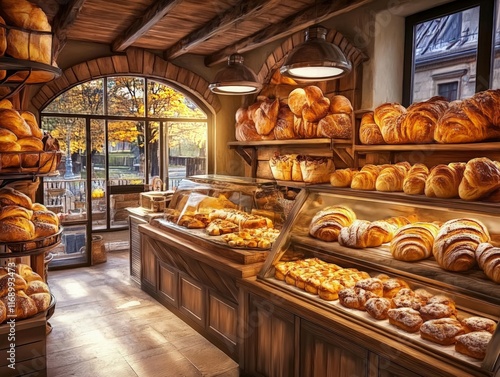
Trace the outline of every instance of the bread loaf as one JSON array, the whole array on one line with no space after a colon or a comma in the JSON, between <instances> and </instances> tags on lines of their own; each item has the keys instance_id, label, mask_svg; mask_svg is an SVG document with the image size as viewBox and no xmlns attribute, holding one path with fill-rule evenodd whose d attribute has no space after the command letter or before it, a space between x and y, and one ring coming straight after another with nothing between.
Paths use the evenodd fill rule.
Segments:
<instances>
[{"instance_id":1,"label":"bread loaf","mask_svg":"<svg viewBox=\"0 0 500 377\"><path fill-rule=\"evenodd\" d=\"M0 168L4 169L9 168L19 168L21 159L19 153L10 153L13 152L21 152L21 146L15 141L0 141L0 154L1 152L0 161L1 164Z\"/></svg>"},{"instance_id":2,"label":"bread loaf","mask_svg":"<svg viewBox=\"0 0 500 377\"><path fill-rule=\"evenodd\" d=\"M478 220L466 218L460 218L447 221L441 227L435 239L433 247L433 254L440 267L449 271L464 271L469 270L475 266L476 262L475 250L480 243L489 242L490 238L487 228Z\"/></svg>"},{"instance_id":3,"label":"bread loaf","mask_svg":"<svg viewBox=\"0 0 500 377\"><path fill-rule=\"evenodd\" d=\"M41 222L51 224L58 226L59 224L59 219L57 215L53 212L48 210L35 210L33 213L31 220L34 222Z\"/></svg>"},{"instance_id":4,"label":"bread loaf","mask_svg":"<svg viewBox=\"0 0 500 377\"><path fill-rule=\"evenodd\" d=\"M434 240L438 233L439 228L436 224L427 222L417 222L411 224L405 225L396 232L390 244L390 250L393 257L398 260L410 262L417 261L428 258L432 255L432 251Z\"/></svg>"},{"instance_id":5,"label":"bread loaf","mask_svg":"<svg viewBox=\"0 0 500 377\"><path fill-rule=\"evenodd\" d=\"M415 143L419 144L430 143L434 142L434 133L437 122L446 110L448 107L448 102L442 97L433 97L427 101L414 103L407 108L406 114L402 117L401 124L401 132L402 136L401 143Z\"/></svg>"},{"instance_id":6,"label":"bread loaf","mask_svg":"<svg viewBox=\"0 0 500 377\"><path fill-rule=\"evenodd\" d=\"M282 180L291 181L292 179L292 173L293 161L297 155L279 155L277 152L269 161L270 166L274 179L278 180Z\"/></svg>"},{"instance_id":7,"label":"bread loaf","mask_svg":"<svg viewBox=\"0 0 500 377\"><path fill-rule=\"evenodd\" d=\"M466 165L458 190L460 198L466 200L479 200L487 197L493 192L500 189L500 164L494 162L486 157L470 159Z\"/></svg>"},{"instance_id":8,"label":"bread loaf","mask_svg":"<svg viewBox=\"0 0 500 377\"><path fill-rule=\"evenodd\" d=\"M25 290L27 287L27 283L22 277L22 276L16 273L12 274L8 273L0 277L0 297L4 296L8 294L10 289L17 291Z\"/></svg>"},{"instance_id":9,"label":"bread loaf","mask_svg":"<svg viewBox=\"0 0 500 377\"><path fill-rule=\"evenodd\" d=\"M276 125L274 128L274 135L276 139L280 140L287 139L291 139L295 138L294 125L294 116L288 105L280 105L277 118Z\"/></svg>"},{"instance_id":10,"label":"bread loaf","mask_svg":"<svg viewBox=\"0 0 500 377\"><path fill-rule=\"evenodd\" d=\"M403 182L403 192L410 195L421 195L425 193L425 183L427 179L429 174L429 170L426 165L420 163L416 163L411 167L406 176Z\"/></svg>"},{"instance_id":11,"label":"bread loaf","mask_svg":"<svg viewBox=\"0 0 500 377\"><path fill-rule=\"evenodd\" d=\"M12 109L0 109L0 127L5 128L9 130L15 134L18 138L22 138L32 136L30 127L17 111Z\"/></svg>"},{"instance_id":12,"label":"bread loaf","mask_svg":"<svg viewBox=\"0 0 500 377\"><path fill-rule=\"evenodd\" d=\"M489 243L485 242L478 245L475 251L475 255L479 268L481 268L487 277L493 281L500 284L500 247L496 247Z\"/></svg>"},{"instance_id":13,"label":"bread loaf","mask_svg":"<svg viewBox=\"0 0 500 377\"><path fill-rule=\"evenodd\" d=\"M334 95L334 96L330 98L330 107L329 112L332 114L350 114L353 112L353 108L351 103L349 99L346 97L342 95Z\"/></svg>"},{"instance_id":14,"label":"bread loaf","mask_svg":"<svg viewBox=\"0 0 500 377\"><path fill-rule=\"evenodd\" d=\"M390 144L402 144L406 141L402 132L401 124L402 122L402 117L406 112L406 108L397 103L385 103L374 109L374 118L375 122L379 127L385 143Z\"/></svg>"},{"instance_id":15,"label":"bread loaf","mask_svg":"<svg viewBox=\"0 0 500 377\"><path fill-rule=\"evenodd\" d=\"M43 132L39 126L38 125L36 118L33 113L32 113L28 111L20 111L19 113L29 126L31 131L32 136L37 138L41 140L43 136ZM42 149L43 151L43 146Z\"/></svg>"},{"instance_id":16,"label":"bread loaf","mask_svg":"<svg viewBox=\"0 0 500 377\"><path fill-rule=\"evenodd\" d=\"M308 156L300 155L297 156L297 160L300 164L301 172L303 181L307 183L328 183L330 178L331 173L335 170L333 159L325 157Z\"/></svg>"},{"instance_id":17,"label":"bread loaf","mask_svg":"<svg viewBox=\"0 0 500 377\"><path fill-rule=\"evenodd\" d=\"M7 205L5 206L1 206L0 209L0 220L1 220L8 217L23 217L30 220L33 214L33 211L21 206L15 205Z\"/></svg>"},{"instance_id":18,"label":"bread loaf","mask_svg":"<svg viewBox=\"0 0 500 377\"><path fill-rule=\"evenodd\" d=\"M438 344L445 345L450 345L455 344L456 341L455 338L460 335L464 334L464 330L460 322L453 318L442 318L440 319L430 320L423 323L420 327L420 334L422 338Z\"/></svg>"},{"instance_id":19,"label":"bread loaf","mask_svg":"<svg viewBox=\"0 0 500 377\"><path fill-rule=\"evenodd\" d=\"M326 116L330 107L330 101L326 96L325 98L322 91L319 87L312 85L301 88L294 89L288 96L288 104L291 110L296 116L300 117L309 122L316 122Z\"/></svg>"},{"instance_id":20,"label":"bread loaf","mask_svg":"<svg viewBox=\"0 0 500 377\"><path fill-rule=\"evenodd\" d=\"M0 297L0 300L10 309L7 316L8 318L23 319L28 318L34 316L38 311L35 302L28 296L22 291L17 291L13 298L12 302L9 301L11 296ZM12 312L11 308L12 306Z\"/></svg>"},{"instance_id":21,"label":"bread loaf","mask_svg":"<svg viewBox=\"0 0 500 377\"><path fill-rule=\"evenodd\" d=\"M276 124L278 117L279 106L279 102L277 99L273 100L267 99L261 103L259 108L254 112L253 118L255 125L256 130L259 135L266 135L270 134L273 130Z\"/></svg>"},{"instance_id":22,"label":"bread loaf","mask_svg":"<svg viewBox=\"0 0 500 377\"><path fill-rule=\"evenodd\" d=\"M0 189L0 206L14 205L18 205L28 209L32 209L32 200L25 194L21 192L10 187L4 187Z\"/></svg>"},{"instance_id":23,"label":"bread loaf","mask_svg":"<svg viewBox=\"0 0 500 377\"><path fill-rule=\"evenodd\" d=\"M347 169L337 169L333 172L331 173L330 178L330 182L332 186L337 187L350 187L353 177L358 173L358 169L349 168L345 168Z\"/></svg>"},{"instance_id":24,"label":"bread loaf","mask_svg":"<svg viewBox=\"0 0 500 377\"><path fill-rule=\"evenodd\" d=\"M470 98L455 102L449 106L437 123L433 138L440 143L468 143L477 142L500 137L500 116L497 110L500 106L500 89L479 92Z\"/></svg>"},{"instance_id":25,"label":"bread loaf","mask_svg":"<svg viewBox=\"0 0 500 377\"><path fill-rule=\"evenodd\" d=\"M14 242L27 241L33 239L35 234L34 224L29 220L23 217L6 217L0 221L0 242Z\"/></svg>"},{"instance_id":26,"label":"bread loaf","mask_svg":"<svg viewBox=\"0 0 500 377\"><path fill-rule=\"evenodd\" d=\"M383 137L379 127L375 122L374 117L374 112L368 112L363 115L361 119L359 133L359 139L362 144L373 145L386 144Z\"/></svg>"},{"instance_id":27,"label":"bread loaf","mask_svg":"<svg viewBox=\"0 0 500 377\"><path fill-rule=\"evenodd\" d=\"M351 116L348 114L340 113L338 114L330 114L321 119L318 123L317 135L320 137L332 138L343 139L350 139L352 136L352 127Z\"/></svg>"},{"instance_id":28,"label":"bread loaf","mask_svg":"<svg viewBox=\"0 0 500 377\"><path fill-rule=\"evenodd\" d=\"M425 184L425 195L429 197L448 198L454 198L459 196L459 186L463 176L466 163L451 163L447 165L441 164L434 166L431 170Z\"/></svg>"},{"instance_id":29,"label":"bread loaf","mask_svg":"<svg viewBox=\"0 0 500 377\"><path fill-rule=\"evenodd\" d=\"M348 207L339 205L337 206L329 206L320 211L312 218L309 229L309 233L312 237L329 242L337 241L341 228L351 225L356 219L356 214Z\"/></svg>"},{"instance_id":30,"label":"bread loaf","mask_svg":"<svg viewBox=\"0 0 500 377\"><path fill-rule=\"evenodd\" d=\"M479 331L486 331L492 334L495 332L497 326L496 322L488 318L477 316L471 316L461 320L462 327L463 326L466 333L470 332Z\"/></svg>"}]
</instances>

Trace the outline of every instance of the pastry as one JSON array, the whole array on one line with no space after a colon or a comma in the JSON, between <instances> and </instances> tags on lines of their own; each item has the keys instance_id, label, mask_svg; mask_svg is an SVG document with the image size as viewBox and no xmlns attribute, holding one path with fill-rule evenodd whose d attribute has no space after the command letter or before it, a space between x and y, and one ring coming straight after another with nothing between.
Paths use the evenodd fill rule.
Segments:
<instances>
[{"instance_id":1,"label":"pastry","mask_svg":"<svg viewBox=\"0 0 500 377\"><path fill-rule=\"evenodd\" d=\"M383 293L383 284L381 280L377 278L370 278L366 279L363 279L356 282L355 287L363 289L367 291L373 292L375 294L380 297L382 297Z\"/></svg>"},{"instance_id":2,"label":"pastry","mask_svg":"<svg viewBox=\"0 0 500 377\"><path fill-rule=\"evenodd\" d=\"M414 333L418 332L423 321L418 311L405 307L400 308L395 308L389 309L387 313L389 321L389 323L407 332Z\"/></svg>"},{"instance_id":3,"label":"pastry","mask_svg":"<svg viewBox=\"0 0 500 377\"><path fill-rule=\"evenodd\" d=\"M482 269L486 276L493 281L500 284L500 247L495 247L489 243L480 243L477 247L475 251L475 255L478 266Z\"/></svg>"},{"instance_id":4,"label":"pastry","mask_svg":"<svg viewBox=\"0 0 500 377\"><path fill-rule=\"evenodd\" d=\"M358 169L349 168L345 168L347 169L336 169L330 176L330 182L332 186L337 187L350 187L353 177L358 173Z\"/></svg>"},{"instance_id":5,"label":"pastry","mask_svg":"<svg viewBox=\"0 0 500 377\"><path fill-rule=\"evenodd\" d=\"M378 320L383 320L388 318L388 312L391 307L391 302L389 299L382 297L375 297L367 300L365 304L365 309L368 314L372 317Z\"/></svg>"},{"instance_id":6,"label":"pastry","mask_svg":"<svg viewBox=\"0 0 500 377\"><path fill-rule=\"evenodd\" d=\"M475 266L476 262L475 250L480 243L488 242L490 238L487 228L480 221L473 219L461 218L447 221L441 227L435 239L433 247L433 254L440 267L449 271L464 271L469 270Z\"/></svg>"},{"instance_id":7,"label":"pastry","mask_svg":"<svg viewBox=\"0 0 500 377\"><path fill-rule=\"evenodd\" d=\"M407 307L411 308L415 310L420 310L422 303L420 299L411 289L407 288L402 288L392 297L391 301L392 307L398 308L399 307Z\"/></svg>"},{"instance_id":8,"label":"pastry","mask_svg":"<svg viewBox=\"0 0 500 377\"><path fill-rule=\"evenodd\" d=\"M432 320L433 319L448 318L454 315L454 311L450 306L443 303L428 303L420 308L419 312L422 317L424 321Z\"/></svg>"},{"instance_id":9,"label":"pastry","mask_svg":"<svg viewBox=\"0 0 500 377\"><path fill-rule=\"evenodd\" d=\"M436 224L425 222L415 222L417 223L408 224L397 230L390 244L390 250L393 257L398 260L413 262L428 258L432 255L432 251L435 237L438 235L439 228Z\"/></svg>"},{"instance_id":10,"label":"pastry","mask_svg":"<svg viewBox=\"0 0 500 377\"><path fill-rule=\"evenodd\" d=\"M495 332L497 326L496 322L488 318L476 316L465 318L461 320L461 323L464 328L465 332L486 331L492 334Z\"/></svg>"},{"instance_id":11,"label":"pastry","mask_svg":"<svg viewBox=\"0 0 500 377\"><path fill-rule=\"evenodd\" d=\"M466 165L463 176L458 188L459 195L461 199L473 201L474 200L480 200L487 197L492 193L500 188L500 165L487 158L483 157L469 160Z\"/></svg>"},{"instance_id":12,"label":"pastry","mask_svg":"<svg viewBox=\"0 0 500 377\"><path fill-rule=\"evenodd\" d=\"M374 116L374 112L368 112L363 115L361 119L359 131L359 137L361 144L374 145L386 144L382 136L379 126L375 123Z\"/></svg>"},{"instance_id":13,"label":"pastry","mask_svg":"<svg viewBox=\"0 0 500 377\"><path fill-rule=\"evenodd\" d=\"M323 157L319 157L299 155L296 160L299 162L303 181L307 183L329 183L331 173L335 170L334 164L332 158Z\"/></svg>"},{"instance_id":14,"label":"pastry","mask_svg":"<svg viewBox=\"0 0 500 377\"><path fill-rule=\"evenodd\" d=\"M288 139L294 139L296 136L294 130L294 116L288 105L280 104L279 110L278 112L276 124L274 128L274 133L275 139L279 140Z\"/></svg>"},{"instance_id":15,"label":"pastry","mask_svg":"<svg viewBox=\"0 0 500 377\"><path fill-rule=\"evenodd\" d=\"M353 108L351 103L348 98L342 95L334 95L334 96L330 98L330 110L329 108L330 113L335 114L350 114L353 112Z\"/></svg>"},{"instance_id":16,"label":"pastry","mask_svg":"<svg viewBox=\"0 0 500 377\"><path fill-rule=\"evenodd\" d=\"M371 191L375 190L377 178L380 172L383 168L383 165L379 166L379 165L368 164L363 166L359 172L353 178L351 184L351 188L354 189L364 190Z\"/></svg>"},{"instance_id":17,"label":"pastry","mask_svg":"<svg viewBox=\"0 0 500 377\"><path fill-rule=\"evenodd\" d=\"M404 280L397 278L389 278L391 279L383 280L383 296L387 298L391 298L399 292L399 290L400 290L404 288L409 288L409 286Z\"/></svg>"},{"instance_id":18,"label":"pastry","mask_svg":"<svg viewBox=\"0 0 500 377\"><path fill-rule=\"evenodd\" d=\"M337 300L339 296L338 295L341 290L345 288L341 283L339 279L335 278L329 278L331 279L326 279L322 282L318 288L318 293L319 297L325 300L330 301Z\"/></svg>"},{"instance_id":19,"label":"pastry","mask_svg":"<svg viewBox=\"0 0 500 377\"><path fill-rule=\"evenodd\" d=\"M403 192L410 195L421 195L425 193L425 183L429 174L429 170L426 165L420 163L416 163L411 167L406 176L403 182Z\"/></svg>"},{"instance_id":20,"label":"pastry","mask_svg":"<svg viewBox=\"0 0 500 377\"><path fill-rule=\"evenodd\" d=\"M350 226L342 228L339 234L338 241L340 245L353 248L357 248L376 247L388 242L392 239L395 229L392 225L384 221L377 221L371 222L364 220L355 220Z\"/></svg>"},{"instance_id":21,"label":"pastry","mask_svg":"<svg viewBox=\"0 0 500 377\"><path fill-rule=\"evenodd\" d=\"M486 331L478 331L456 336L455 350L460 353L471 357L480 360L484 359L486 353L487 347L492 338L492 334Z\"/></svg>"},{"instance_id":22,"label":"pastry","mask_svg":"<svg viewBox=\"0 0 500 377\"><path fill-rule=\"evenodd\" d=\"M403 183L406 176L408 170L405 166L396 164L387 167L380 171L379 175L377 177L375 187L377 191L392 192L403 192Z\"/></svg>"},{"instance_id":23,"label":"pastry","mask_svg":"<svg viewBox=\"0 0 500 377\"><path fill-rule=\"evenodd\" d=\"M338 295L340 304L348 308L360 310L365 310L365 306L367 301L371 298L378 297L375 293L356 287L351 288L346 288L339 291Z\"/></svg>"},{"instance_id":24,"label":"pastry","mask_svg":"<svg viewBox=\"0 0 500 377\"><path fill-rule=\"evenodd\" d=\"M309 229L309 234L313 237L325 241L332 242L337 240L340 232L341 228L348 226L357 219L355 214L349 207L339 205L337 206L333 206L327 207L320 211L312 218Z\"/></svg>"},{"instance_id":25,"label":"pastry","mask_svg":"<svg viewBox=\"0 0 500 377\"><path fill-rule=\"evenodd\" d=\"M459 196L459 185L462 180L466 164L464 163L451 163L447 165L440 164L433 167L430 172L426 180L424 194L429 197L448 198L454 198Z\"/></svg>"},{"instance_id":26,"label":"pastry","mask_svg":"<svg viewBox=\"0 0 500 377\"><path fill-rule=\"evenodd\" d=\"M464 330L461 324L458 320L451 318L443 318L426 321L420 327L420 335L422 338L441 345L450 345L455 344L457 336L464 334Z\"/></svg>"},{"instance_id":27,"label":"pastry","mask_svg":"<svg viewBox=\"0 0 500 377\"><path fill-rule=\"evenodd\" d=\"M402 138L401 142L406 143L426 144L434 142L434 133L437 122L446 110L448 107L448 102L442 97L433 97L426 101L414 103L407 108L407 111L402 118L401 123L401 130Z\"/></svg>"},{"instance_id":28,"label":"pastry","mask_svg":"<svg viewBox=\"0 0 500 377\"><path fill-rule=\"evenodd\" d=\"M278 99L272 100L267 99L261 103L259 108L255 112L253 116L253 120L255 124L255 129L259 135L266 135L270 134L273 130L276 124L278 118L279 104Z\"/></svg>"},{"instance_id":29,"label":"pastry","mask_svg":"<svg viewBox=\"0 0 500 377\"><path fill-rule=\"evenodd\" d=\"M433 297L433 294L427 291L427 290L423 288L419 288L413 291L416 297L418 297L423 305L427 304L430 298Z\"/></svg>"},{"instance_id":30,"label":"pastry","mask_svg":"<svg viewBox=\"0 0 500 377\"><path fill-rule=\"evenodd\" d=\"M401 127L402 117L406 112L406 108L397 103L385 103L374 109L374 118L375 122L379 127L385 143L390 144L402 144L406 142Z\"/></svg>"}]
</instances>

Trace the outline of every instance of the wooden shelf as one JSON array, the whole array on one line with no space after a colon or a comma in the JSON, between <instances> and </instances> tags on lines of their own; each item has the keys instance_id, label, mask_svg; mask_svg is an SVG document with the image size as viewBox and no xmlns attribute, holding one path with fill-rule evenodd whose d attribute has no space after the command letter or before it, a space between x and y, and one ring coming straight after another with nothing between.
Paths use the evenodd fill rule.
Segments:
<instances>
[{"instance_id":1,"label":"wooden shelf","mask_svg":"<svg viewBox=\"0 0 500 377\"><path fill-rule=\"evenodd\" d=\"M254 147L279 146L284 145L288 146L290 145L294 146L301 145L326 145L330 146L337 145L352 146L352 141L343 139L315 138L317 139L297 139L279 140L257 141L240 141L228 142L228 146L232 148L241 147Z\"/></svg>"},{"instance_id":2,"label":"wooden shelf","mask_svg":"<svg viewBox=\"0 0 500 377\"><path fill-rule=\"evenodd\" d=\"M481 150L486 151L496 151L500 150L500 142L487 142L483 143L475 143L453 144L415 144L393 145L354 145L354 151L364 153L384 151L390 151L394 152L403 151L412 151L416 150L423 151L451 151L455 152L466 151L477 151Z\"/></svg>"}]
</instances>

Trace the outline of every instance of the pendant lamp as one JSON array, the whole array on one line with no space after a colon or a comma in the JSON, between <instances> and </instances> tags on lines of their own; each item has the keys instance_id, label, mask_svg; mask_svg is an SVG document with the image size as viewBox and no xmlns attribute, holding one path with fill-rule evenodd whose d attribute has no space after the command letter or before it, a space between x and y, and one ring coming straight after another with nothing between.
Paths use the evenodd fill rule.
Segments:
<instances>
[{"instance_id":1,"label":"pendant lamp","mask_svg":"<svg viewBox=\"0 0 500 377\"><path fill-rule=\"evenodd\" d=\"M262 84L258 83L257 77L254 72L243 64L244 58L238 54L231 54L228 59L228 65L217 73L215 76L214 82L209 85L211 91L218 94L229 95L240 95L256 93L262 88Z\"/></svg>"},{"instance_id":2,"label":"pendant lamp","mask_svg":"<svg viewBox=\"0 0 500 377\"><path fill-rule=\"evenodd\" d=\"M294 48L289 54L284 64L280 69L280 73L285 76L301 81L309 81L328 80L342 77L350 72L352 68L351 62L345 56L338 46L326 41L327 29L321 26L312 26L305 31L305 41Z\"/></svg>"}]
</instances>

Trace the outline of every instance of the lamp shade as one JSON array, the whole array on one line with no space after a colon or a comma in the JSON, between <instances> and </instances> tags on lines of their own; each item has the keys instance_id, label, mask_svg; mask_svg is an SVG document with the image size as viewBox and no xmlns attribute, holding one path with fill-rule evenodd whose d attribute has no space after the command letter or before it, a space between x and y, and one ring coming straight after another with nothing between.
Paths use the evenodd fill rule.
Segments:
<instances>
[{"instance_id":1,"label":"lamp shade","mask_svg":"<svg viewBox=\"0 0 500 377\"><path fill-rule=\"evenodd\" d=\"M305 41L294 48L289 54L284 64L280 69L280 73L285 76L293 78L300 81L308 81L327 80L341 77L351 72L352 66L339 47L326 41L327 28L319 26L314 26L306 30L305 35Z\"/></svg>"},{"instance_id":2,"label":"lamp shade","mask_svg":"<svg viewBox=\"0 0 500 377\"><path fill-rule=\"evenodd\" d=\"M259 83L254 72L243 64L244 58L240 55L234 54L228 57L228 65L217 73L215 77L214 82L209 85L211 91L218 94L231 95L239 95L256 93L258 91L262 88L262 84Z\"/></svg>"}]
</instances>

